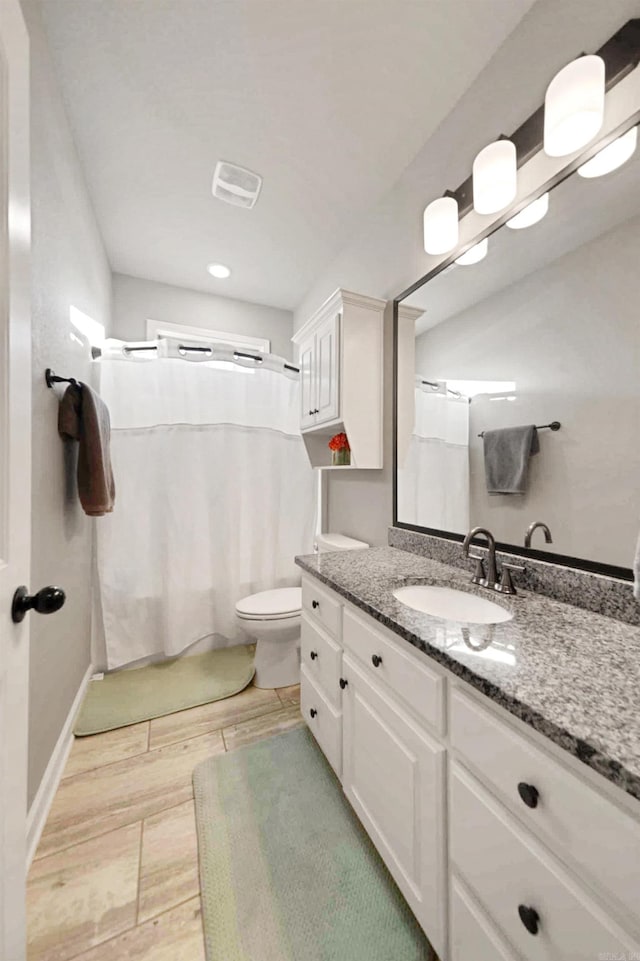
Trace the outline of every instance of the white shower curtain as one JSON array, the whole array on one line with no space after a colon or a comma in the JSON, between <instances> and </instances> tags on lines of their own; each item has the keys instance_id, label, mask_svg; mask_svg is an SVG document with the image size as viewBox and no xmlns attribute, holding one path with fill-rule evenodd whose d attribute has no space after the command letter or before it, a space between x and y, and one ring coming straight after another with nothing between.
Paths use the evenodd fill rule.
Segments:
<instances>
[{"instance_id":1,"label":"white shower curtain","mask_svg":"<svg viewBox=\"0 0 640 961\"><path fill-rule=\"evenodd\" d=\"M233 607L239 598L257 591L299 583L293 556L311 551L315 520L314 481L299 432L298 381L276 371L216 362L193 363L176 359L141 359L102 359L99 389L110 410L112 423L112 458L117 490L115 510L97 523L97 637L103 637L109 669L155 654L176 655L201 638L213 638L211 647L225 646L239 639Z\"/></svg>"},{"instance_id":2,"label":"white shower curtain","mask_svg":"<svg viewBox=\"0 0 640 961\"><path fill-rule=\"evenodd\" d=\"M443 530L466 532L469 527L469 402L467 398L417 387L415 391L415 424L404 464L398 468L398 519L402 522Z\"/></svg>"}]
</instances>

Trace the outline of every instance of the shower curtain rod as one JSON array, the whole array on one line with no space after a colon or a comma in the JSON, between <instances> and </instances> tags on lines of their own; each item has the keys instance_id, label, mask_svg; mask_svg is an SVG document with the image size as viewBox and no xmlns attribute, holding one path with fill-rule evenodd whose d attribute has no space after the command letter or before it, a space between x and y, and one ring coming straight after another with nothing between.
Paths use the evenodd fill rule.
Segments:
<instances>
[{"instance_id":1,"label":"shower curtain rod","mask_svg":"<svg viewBox=\"0 0 640 961\"><path fill-rule=\"evenodd\" d=\"M214 347L178 344L178 350L187 352L212 354ZM257 363L262 363L265 356L234 350L233 355L234 357L254 360ZM141 351L158 351L157 345L125 346L122 349L126 353ZM92 359L97 359L102 356L102 350L97 347L92 347ZM284 369L299 373L300 368L284 361Z\"/></svg>"}]
</instances>

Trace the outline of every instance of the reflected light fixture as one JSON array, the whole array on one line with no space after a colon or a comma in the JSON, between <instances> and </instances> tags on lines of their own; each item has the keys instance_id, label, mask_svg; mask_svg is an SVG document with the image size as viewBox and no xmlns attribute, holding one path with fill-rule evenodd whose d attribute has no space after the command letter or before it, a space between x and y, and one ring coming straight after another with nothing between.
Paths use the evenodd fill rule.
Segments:
<instances>
[{"instance_id":1,"label":"reflected light fixture","mask_svg":"<svg viewBox=\"0 0 640 961\"><path fill-rule=\"evenodd\" d=\"M543 194L506 222L506 226L512 229L523 229L531 226L542 220L547 213L549 208L549 192Z\"/></svg>"},{"instance_id":2,"label":"reflected light fixture","mask_svg":"<svg viewBox=\"0 0 640 961\"><path fill-rule=\"evenodd\" d=\"M452 197L441 197L432 202L425 208L423 225L424 233L424 248L426 253L436 255L449 253L457 246L459 233L458 212L458 202Z\"/></svg>"},{"instance_id":3,"label":"reflected light fixture","mask_svg":"<svg viewBox=\"0 0 640 961\"><path fill-rule=\"evenodd\" d=\"M546 91L544 111L544 150L549 156L560 157L568 155L587 145L597 134L603 124L605 97L605 62L599 55L585 55L569 63L553 78Z\"/></svg>"},{"instance_id":4,"label":"reflected light fixture","mask_svg":"<svg viewBox=\"0 0 640 961\"><path fill-rule=\"evenodd\" d=\"M472 265L477 263L484 259L488 250L488 238L485 239L476 244L455 260L455 263L462 266Z\"/></svg>"},{"instance_id":5,"label":"reflected light fixture","mask_svg":"<svg viewBox=\"0 0 640 961\"><path fill-rule=\"evenodd\" d=\"M619 168L632 156L636 149L637 143L638 127L634 126L623 135L615 140L600 151L595 156L578 168L578 172L582 177L591 178L602 176Z\"/></svg>"},{"instance_id":6,"label":"reflected light fixture","mask_svg":"<svg viewBox=\"0 0 640 961\"><path fill-rule=\"evenodd\" d=\"M231 272L230 268L224 265L216 263L211 263L207 266L207 270L211 276L217 279L225 279L230 278Z\"/></svg>"},{"instance_id":7,"label":"reflected light fixture","mask_svg":"<svg viewBox=\"0 0 640 961\"><path fill-rule=\"evenodd\" d=\"M512 141L505 138L491 143L478 153L473 163L473 207L478 214L491 214L502 210L510 204L516 196L517 184L517 164L516 147Z\"/></svg>"}]
</instances>

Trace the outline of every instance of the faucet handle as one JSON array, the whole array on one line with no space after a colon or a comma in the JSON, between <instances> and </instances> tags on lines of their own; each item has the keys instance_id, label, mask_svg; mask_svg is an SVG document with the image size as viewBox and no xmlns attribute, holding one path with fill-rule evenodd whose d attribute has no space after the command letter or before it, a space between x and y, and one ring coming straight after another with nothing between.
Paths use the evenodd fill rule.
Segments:
<instances>
[{"instance_id":1,"label":"faucet handle","mask_svg":"<svg viewBox=\"0 0 640 961\"><path fill-rule=\"evenodd\" d=\"M503 562L501 570L501 576L499 584L495 588L498 592L511 595L515 595L517 592L512 580L511 573L514 572L523 573L526 569L524 566Z\"/></svg>"},{"instance_id":2,"label":"faucet handle","mask_svg":"<svg viewBox=\"0 0 640 961\"><path fill-rule=\"evenodd\" d=\"M484 557L480 555L468 554L469 558L477 562L474 575L471 582L474 583L486 583L486 576L484 564Z\"/></svg>"}]
</instances>

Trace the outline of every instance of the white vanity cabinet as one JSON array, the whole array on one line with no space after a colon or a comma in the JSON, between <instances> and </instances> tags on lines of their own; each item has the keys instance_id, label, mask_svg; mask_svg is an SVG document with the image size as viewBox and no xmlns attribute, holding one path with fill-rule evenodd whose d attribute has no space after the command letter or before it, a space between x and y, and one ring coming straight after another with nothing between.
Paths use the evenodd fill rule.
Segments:
<instances>
[{"instance_id":1,"label":"white vanity cabinet","mask_svg":"<svg viewBox=\"0 0 640 961\"><path fill-rule=\"evenodd\" d=\"M611 958L640 959L640 804L571 756L309 575L303 575L302 714L340 779L345 793L437 953L441 961L597 961Z\"/></svg>"},{"instance_id":2,"label":"white vanity cabinet","mask_svg":"<svg viewBox=\"0 0 640 961\"><path fill-rule=\"evenodd\" d=\"M300 422L303 439L313 467L332 467L332 460L328 442L337 433L346 432L351 448L351 468L378 469L382 467L383 365L383 314L387 302L338 289L296 333L292 340L297 347L300 372Z\"/></svg>"}]
</instances>

